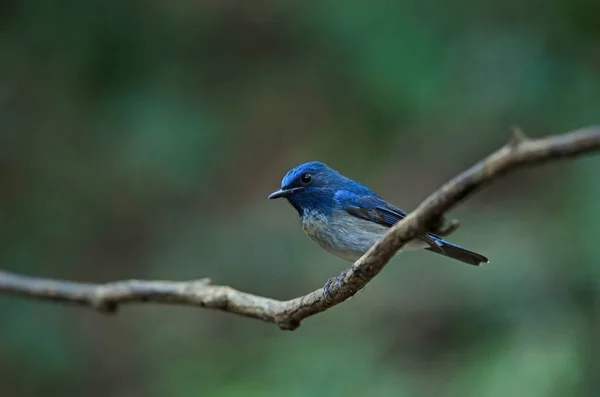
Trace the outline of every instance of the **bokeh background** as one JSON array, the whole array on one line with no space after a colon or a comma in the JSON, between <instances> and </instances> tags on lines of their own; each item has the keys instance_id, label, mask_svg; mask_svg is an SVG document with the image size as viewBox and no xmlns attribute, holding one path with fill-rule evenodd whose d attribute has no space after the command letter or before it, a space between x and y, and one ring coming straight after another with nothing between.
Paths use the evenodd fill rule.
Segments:
<instances>
[{"instance_id":1,"label":"bokeh background","mask_svg":"<svg viewBox=\"0 0 600 397\"><path fill-rule=\"evenodd\" d=\"M1 0L0 5L0 262L3 269L31 275L97 282L131 278L182 280L204 277L253 293L285 300L314 290L349 265L321 250L303 235L295 211L283 201L266 201L289 168L315 158L372 187L387 200L411 211L429 192L506 141L514 124L533 137L562 132L600 122L600 3L584 0L525 1L301 1L211 1ZM0 388L2 396L227 396L597 396L600 392L600 158L589 157L521 172L494 184L449 214L463 223L451 240L490 256L492 264L478 269L423 252L401 253L360 295L326 313L306 320L296 332L282 332L272 325L219 312L152 305L127 306L111 318L81 308L0 296Z\"/></svg>"}]
</instances>

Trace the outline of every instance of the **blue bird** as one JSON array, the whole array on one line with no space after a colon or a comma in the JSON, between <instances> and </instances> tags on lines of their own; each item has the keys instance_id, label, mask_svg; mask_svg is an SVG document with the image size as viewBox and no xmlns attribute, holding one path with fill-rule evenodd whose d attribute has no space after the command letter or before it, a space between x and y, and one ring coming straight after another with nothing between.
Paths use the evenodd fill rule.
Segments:
<instances>
[{"instance_id":1,"label":"blue bird","mask_svg":"<svg viewBox=\"0 0 600 397\"><path fill-rule=\"evenodd\" d=\"M367 187L344 176L320 162L315 161L303 164L289 171L283 179L281 189L268 196L269 199L285 198L299 213L302 227L307 236L322 248L339 257L351 261L357 260L392 226L405 217L407 213L388 203ZM476 266L489 262L487 258L477 253L450 243L431 233L426 233L404 245L400 251L424 249Z\"/></svg>"}]
</instances>

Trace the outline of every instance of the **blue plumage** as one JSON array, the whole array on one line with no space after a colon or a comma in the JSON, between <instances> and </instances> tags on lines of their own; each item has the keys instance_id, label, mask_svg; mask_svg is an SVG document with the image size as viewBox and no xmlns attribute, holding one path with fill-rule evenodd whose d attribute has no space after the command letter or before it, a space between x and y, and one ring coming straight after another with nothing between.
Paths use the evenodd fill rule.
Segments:
<instances>
[{"instance_id":1,"label":"blue plumage","mask_svg":"<svg viewBox=\"0 0 600 397\"><path fill-rule=\"evenodd\" d=\"M367 187L342 175L320 162L309 162L292 169L283 178L281 189L270 195L269 199L285 197L299 213L302 226L306 234L321 247L339 257L354 261L364 254L389 228L406 216L406 212L388 203ZM425 249L474 265L488 262L486 257L445 241L438 236L429 233L421 236L405 245L401 250Z\"/></svg>"}]
</instances>

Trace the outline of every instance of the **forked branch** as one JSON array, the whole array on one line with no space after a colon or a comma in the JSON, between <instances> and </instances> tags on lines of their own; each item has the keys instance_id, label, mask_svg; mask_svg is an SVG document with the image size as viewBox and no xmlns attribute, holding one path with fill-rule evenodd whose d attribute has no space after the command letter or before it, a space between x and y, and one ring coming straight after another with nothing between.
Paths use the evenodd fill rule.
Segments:
<instances>
[{"instance_id":1,"label":"forked branch","mask_svg":"<svg viewBox=\"0 0 600 397\"><path fill-rule=\"evenodd\" d=\"M364 255L345 272L340 283L330 283L326 299L322 288L300 297L285 301L281 301L242 292L227 286L214 285L207 279L183 282L130 280L99 284L82 283L23 276L0 270L0 292L52 301L75 303L105 312L114 312L120 304L150 302L194 306L224 311L277 324L281 329L292 330L298 327L303 319L326 310L343 302L361 289L380 272L402 246L416 236L430 230L446 235L458 228L456 220L444 225L443 217L446 212L484 186L504 175L525 167L600 151L600 125L564 134L540 139L529 139L519 129L515 129L513 138L503 147L449 181L431 194L409 215L393 227Z\"/></svg>"}]
</instances>

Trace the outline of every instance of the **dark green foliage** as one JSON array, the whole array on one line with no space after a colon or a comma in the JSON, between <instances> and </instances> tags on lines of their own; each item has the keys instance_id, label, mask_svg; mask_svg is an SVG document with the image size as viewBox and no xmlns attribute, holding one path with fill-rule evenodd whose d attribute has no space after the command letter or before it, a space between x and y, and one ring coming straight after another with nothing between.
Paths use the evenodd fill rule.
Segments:
<instances>
[{"instance_id":1,"label":"dark green foliage","mask_svg":"<svg viewBox=\"0 0 600 397\"><path fill-rule=\"evenodd\" d=\"M317 248L303 236L295 212L284 203L265 200L291 166L317 159L366 184L407 212L435 187L505 142L514 123L533 136L562 132L598 122L600 110L600 3L589 1L376 1L237 2L227 1L151 2L4 0L0 2L0 267L25 274L99 282L127 278L189 279L203 277L247 291L283 299L312 291L348 265ZM113 319L72 307L0 297L0 383L3 396L339 396L596 396L600 290L600 163L596 157L517 174L484 191L455 212L463 224L451 240L489 256L491 264L477 269L419 251L399 255L366 290L334 310L307 320L296 333L282 333L275 326L220 313L170 307L130 307Z\"/></svg>"}]
</instances>

